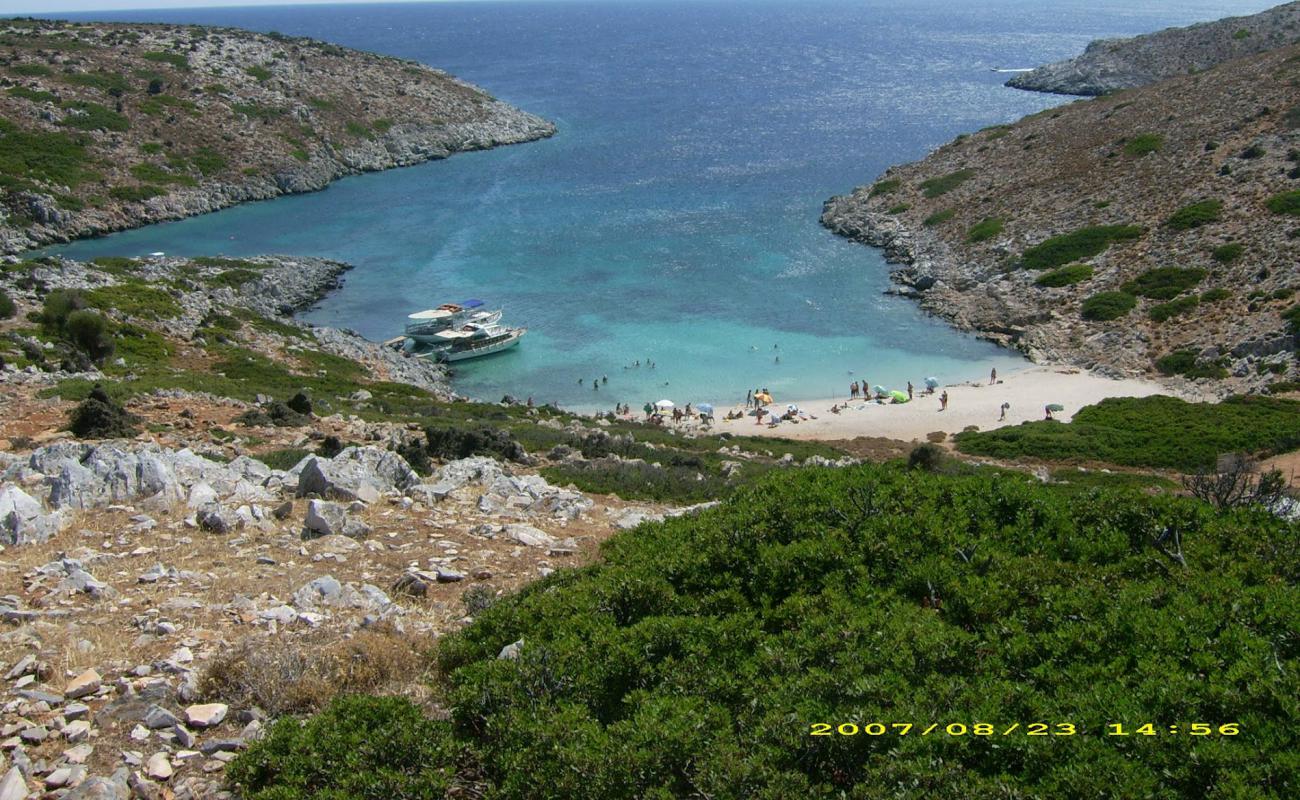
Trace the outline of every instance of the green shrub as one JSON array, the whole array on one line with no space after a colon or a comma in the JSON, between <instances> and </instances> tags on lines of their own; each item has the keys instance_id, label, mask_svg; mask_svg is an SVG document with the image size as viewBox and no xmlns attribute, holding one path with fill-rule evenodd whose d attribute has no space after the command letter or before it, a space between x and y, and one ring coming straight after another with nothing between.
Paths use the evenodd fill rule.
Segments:
<instances>
[{"instance_id":1,"label":"green shrub","mask_svg":"<svg viewBox=\"0 0 1300 800\"><path fill-rule=\"evenodd\" d=\"M1160 150L1164 141L1163 135L1154 133L1141 133L1124 142L1123 151L1130 156L1140 157Z\"/></svg>"},{"instance_id":2,"label":"green shrub","mask_svg":"<svg viewBox=\"0 0 1300 800\"><path fill-rule=\"evenodd\" d=\"M1223 205L1220 200L1205 200L1179 208L1166 222L1166 226L1179 230L1187 230L1218 221L1221 216Z\"/></svg>"},{"instance_id":3,"label":"green shrub","mask_svg":"<svg viewBox=\"0 0 1300 800\"><path fill-rule=\"evenodd\" d=\"M169 64L179 69L188 69L189 65L188 58L184 54L178 53L158 51L147 51L142 54L143 58L150 61Z\"/></svg>"},{"instance_id":4,"label":"green shrub","mask_svg":"<svg viewBox=\"0 0 1300 800\"><path fill-rule=\"evenodd\" d=\"M305 722L288 716L271 725L263 739L255 742L227 768L227 781L241 789L240 795L248 800L434 800L445 797L453 785L458 748L448 727L425 717L420 708L404 698L347 696L335 698L323 712Z\"/></svg>"},{"instance_id":5,"label":"green shrub","mask_svg":"<svg viewBox=\"0 0 1300 800\"><path fill-rule=\"evenodd\" d=\"M133 165L130 169L131 174L139 180L147 184L151 183L164 184L168 183L189 186L197 186L197 181L189 175L170 172L156 164L146 162Z\"/></svg>"},{"instance_id":6,"label":"green shrub","mask_svg":"<svg viewBox=\"0 0 1300 800\"><path fill-rule=\"evenodd\" d=\"M226 158L210 147L199 148L190 158L190 161L201 174L206 177L217 174L226 168L227 164Z\"/></svg>"},{"instance_id":7,"label":"green shrub","mask_svg":"<svg viewBox=\"0 0 1300 800\"><path fill-rule=\"evenodd\" d=\"M1155 365L1158 371L1166 375L1181 375L1188 378L1206 378L1221 379L1227 377L1227 372L1222 366L1216 363L1199 363L1195 352L1190 350L1179 350L1168 354L1156 360Z\"/></svg>"},{"instance_id":8,"label":"green shrub","mask_svg":"<svg viewBox=\"0 0 1300 800\"><path fill-rule=\"evenodd\" d=\"M905 203L901 203L891 207L887 211L888 214L895 215L903 213L909 210L911 206Z\"/></svg>"},{"instance_id":9,"label":"green shrub","mask_svg":"<svg viewBox=\"0 0 1300 800\"><path fill-rule=\"evenodd\" d=\"M14 301L3 287L0 287L0 320L13 318L16 314L17 308Z\"/></svg>"},{"instance_id":10,"label":"green shrub","mask_svg":"<svg viewBox=\"0 0 1300 800\"><path fill-rule=\"evenodd\" d=\"M1294 333L1300 334L1300 305L1296 305L1287 310L1282 312L1281 316L1284 321L1288 322L1290 331Z\"/></svg>"},{"instance_id":11,"label":"green shrub","mask_svg":"<svg viewBox=\"0 0 1300 800\"><path fill-rule=\"evenodd\" d=\"M427 754L429 765L460 765L482 783L472 792L447 793L507 800L630 800L634 798L877 798L911 796L899 786L920 786L934 800L994 797L1140 797L1160 786L1169 797L1202 796L1206 787L1232 786L1264 797L1289 779L1296 740L1292 689L1300 658L1289 644L1298 570L1293 527L1262 512L1221 513L1190 499L1037 485L1022 475L952 477L886 467L782 472L702 515L644 526L608 541L598 565L560 573L484 609L468 629L444 640L439 656L452 718L444 727L463 746L462 761ZM1158 740L1131 759L1136 737L1106 737L1106 725L1122 719L1210 719L1229 703L1243 716L1243 736L1203 736L1192 759L1183 740ZM299 744L260 760L265 775L286 775L283 786L326 787L288 779L304 764L330 760ZM1076 723L1081 735L1066 740L1001 734L1017 715ZM965 724L999 720L996 737L921 738L936 712ZM858 735L811 736L816 723L854 723ZM1161 551L1168 530L1177 530L1186 567ZM376 771L362 760L329 774ZM498 658L503 647L521 640L517 658ZM879 720L888 733L870 736L862 727ZM1276 651L1281 670L1258 667ZM890 723L917 723L907 737Z\"/></svg>"},{"instance_id":12,"label":"green shrub","mask_svg":"<svg viewBox=\"0 0 1300 800\"><path fill-rule=\"evenodd\" d=\"M926 198L936 198L951 191L967 181L976 174L975 169L965 168L934 178L922 182L920 186Z\"/></svg>"},{"instance_id":13,"label":"green shrub","mask_svg":"<svg viewBox=\"0 0 1300 800\"><path fill-rule=\"evenodd\" d=\"M70 312L63 323L63 330L68 341L96 362L101 362L113 354L114 346L110 322L94 310L83 309Z\"/></svg>"},{"instance_id":14,"label":"green shrub","mask_svg":"<svg viewBox=\"0 0 1300 800\"><path fill-rule=\"evenodd\" d=\"M139 433L140 418L130 413L119 403L108 396L99 385L95 385L87 398L69 413L69 429L77 438L86 439L131 438Z\"/></svg>"},{"instance_id":15,"label":"green shrub","mask_svg":"<svg viewBox=\"0 0 1300 800\"><path fill-rule=\"evenodd\" d=\"M1218 302L1232 297L1232 293L1228 290L1224 288L1213 288L1201 294L1201 302L1205 303Z\"/></svg>"},{"instance_id":16,"label":"green shrub","mask_svg":"<svg viewBox=\"0 0 1300 800\"><path fill-rule=\"evenodd\" d=\"M1124 292L1110 291L1092 295L1085 300L1081 307L1081 313L1084 319L1092 321L1111 321L1127 315L1136 305L1136 298L1132 295Z\"/></svg>"},{"instance_id":17,"label":"green shrub","mask_svg":"<svg viewBox=\"0 0 1300 800\"><path fill-rule=\"evenodd\" d=\"M1234 261L1242 255L1244 251L1244 245L1234 242L1222 245L1215 248L1211 251L1211 255L1214 260L1220 263L1229 263Z\"/></svg>"},{"instance_id":18,"label":"green shrub","mask_svg":"<svg viewBox=\"0 0 1300 800\"><path fill-rule=\"evenodd\" d=\"M283 470L289 470L305 457L312 454L310 450L294 448L290 449L280 449L259 454L255 457L272 469Z\"/></svg>"},{"instance_id":19,"label":"green shrub","mask_svg":"<svg viewBox=\"0 0 1300 800\"><path fill-rule=\"evenodd\" d=\"M94 289L84 294L88 306L105 310L112 310L126 316L155 320L172 319L181 316L182 309L174 297L166 291L154 287L140 280L126 280L117 284Z\"/></svg>"},{"instance_id":20,"label":"green shrub","mask_svg":"<svg viewBox=\"0 0 1300 800\"><path fill-rule=\"evenodd\" d=\"M703 469L699 466L666 464L657 467L649 463L630 461L613 462L600 460L559 465L543 468L540 473L549 481L558 485L572 484L589 493L614 495L627 500L647 500L685 505L715 500L730 493L733 486L723 477Z\"/></svg>"},{"instance_id":21,"label":"green shrub","mask_svg":"<svg viewBox=\"0 0 1300 800\"><path fill-rule=\"evenodd\" d=\"M28 132L0 117L0 176L9 181L36 181L75 187L88 178L86 167L88 156L83 142L66 134L51 132Z\"/></svg>"},{"instance_id":22,"label":"green shrub","mask_svg":"<svg viewBox=\"0 0 1300 800\"><path fill-rule=\"evenodd\" d=\"M45 65L35 64L19 64L9 67L9 71L16 75L24 77L47 77L53 74L51 69Z\"/></svg>"},{"instance_id":23,"label":"green shrub","mask_svg":"<svg viewBox=\"0 0 1300 800\"><path fill-rule=\"evenodd\" d=\"M121 74L106 72L90 72L86 73L66 73L61 76L64 81L76 85L86 86L117 97L121 96L130 88L126 80Z\"/></svg>"},{"instance_id":24,"label":"green shrub","mask_svg":"<svg viewBox=\"0 0 1300 800\"><path fill-rule=\"evenodd\" d=\"M237 268L221 272L205 279L208 284L214 286L222 286L235 289L260 277L258 272L251 270Z\"/></svg>"},{"instance_id":25,"label":"green shrub","mask_svg":"<svg viewBox=\"0 0 1300 800\"><path fill-rule=\"evenodd\" d=\"M1082 282L1093 277L1094 270L1091 265L1078 263L1068 265L1041 275L1035 282L1038 286L1047 287L1061 287Z\"/></svg>"},{"instance_id":26,"label":"green shrub","mask_svg":"<svg viewBox=\"0 0 1300 800\"><path fill-rule=\"evenodd\" d=\"M869 193L869 197L874 197L895 192L901 187L901 180L894 178L877 181L872 186Z\"/></svg>"},{"instance_id":27,"label":"green shrub","mask_svg":"<svg viewBox=\"0 0 1300 800\"><path fill-rule=\"evenodd\" d=\"M932 227L952 219L956 214L956 210L951 208L938 211L932 214L925 219L922 224L926 227Z\"/></svg>"},{"instance_id":28,"label":"green shrub","mask_svg":"<svg viewBox=\"0 0 1300 800\"><path fill-rule=\"evenodd\" d=\"M264 82L274 76L273 73L264 66L256 65L245 67L245 72L254 78L259 82Z\"/></svg>"},{"instance_id":29,"label":"green shrub","mask_svg":"<svg viewBox=\"0 0 1300 800\"><path fill-rule=\"evenodd\" d=\"M1272 195L1266 202L1267 208L1274 213L1296 216L1300 216L1300 189Z\"/></svg>"},{"instance_id":30,"label":"green shrub","mask_svg":"<svg viewBox=\"0 0 1300 800\"><path fill-rule=\"evenodd\" d=\"M1145 271L1132 280L1125 283L1122 288L1126 293L1157 300L1169 300L1196 286L1207 274L1206 270L1199 268L1162 267Z\"/></svg>"},{"instance_id":31,"label":"green shrub","mask_svg":"<svg viewBox=\"0 0 1300 800\"><path fill-rule=\"evenodd\" d=\"M460 459L476 455L490 455L516 461L526 460L527 455L523 447L506 432L498 428L486 426L461 428L457 427L430 427L425 430L429 455L446 460Z\"/></svg>"},{"instance_id":32,"label":"green shrub","mask_svg":"<svg viewBox=\"0 0 1300 800\"><path fill-rule=\"evenodd\" d=\"M999 235L1003 231L1004 223L1002 219L998 218L986 218L970 228L966 238L968 243L977 243L986 241Z\"/></svg>"},{"instance_id":33,"label":"green shrub","mask_svg":"<svg viewBox=\"0 0 1300 800\"><path fill-rule=\"evenodd\" d=\"M1159 323L1184 314L1196 308L1201 300L1195 295L1189 295L1171 301L1155 305L1149 311L1149 315L1152 320Z\"/></svg>"},{"instance_id":34,"label":"green shrub","mask_svg":"<svg viewBox=\"0 0 1300 800\"><path fill-rule=\"evenodd\" d=\"M73 312L87 307L87 302L84 294L79 290L55 290L48 293L43 301L41 316L41 324L47 332L54 333L62 332L68 316Z\"/></svg>"},{"instance_id":35,"label":"green shrub","mask_svg":"<svg viewBox=\"0 0 1300 800\"><path fill-rule=\"evenodd\" d=\"M65 108L78 112L66 115L62 121L62 125L83 130L97 130L119 132L127 131L130 127L129 120L124 116L96 103L83 101L65 103Z\"/></svg>"},{"instance_id":36,"label":"green shrub","mask_svg":"<svg viewBox=\"0 0 1300 800\"><path fill-rule=\"evenodd\" d=\"M1026 250L1021 257L1020 264L1024 269L1039 270L1050 269L1098 255L1115 243L1138 239L1145 231L1140 226L1126 225L1086 227L1070 233L1052 237Z\"/></svg>"},{"instance_id":37,"label":"green shrub","mask_svg":"<svg viewBox=\"0 0 1300 800\"><path fill-rule=\"evenodd\" d=\"M1172 469L1190 471L1212 467L1219 455L1232 452L1284 452L1300 446L1300 402L1254 396L1234 397L1220 403L1189 403L1172 397L1157 396L1142 398L1115 398L1081 409L1067 425L1056 422L1033 422L981 432L958 434L958 450L971 454L1008 459L1029 457L1061 461L1100 461L1124 466ZM1195 353L1169 363L1173 375L1195 367Z\"/></svg>"},{"instance_id":38,"label":"green shrub","mask_svg":"<svg viewBox=\"0 0 1300 800\"><path fill-rule=\"evenodd\" d=\"M1235 40L1242 40L1250 37L1252 35L1248 29L1243 28L1235 31L1231 37Z\"/></svg>"}]
</instances>

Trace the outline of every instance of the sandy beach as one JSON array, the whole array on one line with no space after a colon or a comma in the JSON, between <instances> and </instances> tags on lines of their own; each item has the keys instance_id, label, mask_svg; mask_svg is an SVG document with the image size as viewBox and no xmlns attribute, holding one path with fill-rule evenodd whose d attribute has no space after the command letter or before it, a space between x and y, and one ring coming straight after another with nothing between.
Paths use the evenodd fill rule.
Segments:
<instances>
[{"instance_id":1,"label":"sandy beach","mask_svg":"<svg viewBox=\"0 0 1300 800\"><path fill-rule=\"evenodd\" d=\"M1154 382L1136 379L1114 380L1069 367L1033 367L1000 376L997 384L962 383L939 387L931 396L917 393L913 401L903 404L882 404L843 397L795 403L811 418L797 423L783 422L775 427L756 425L753 417L729 421L723 418L730 409L717 405L717 422L712 432L817 440L850 439L860 436L885 437L905 440L922 439L931 432L957 433L972 425L985 430L1044 418L1045 405L1059 402L1065 410L1054 414L1055 419L1067 421L1081 408L1110 397L1132 397L1176 393ZM946 389L949 395L948 408L940 412L939 395ZM782 413L788 404L777 395L772 408ZM1000 405L1010 403L1005 420L999 421ZM831 412L832 405L849 406L837 414Z\"/></svg>"}]
</instances>

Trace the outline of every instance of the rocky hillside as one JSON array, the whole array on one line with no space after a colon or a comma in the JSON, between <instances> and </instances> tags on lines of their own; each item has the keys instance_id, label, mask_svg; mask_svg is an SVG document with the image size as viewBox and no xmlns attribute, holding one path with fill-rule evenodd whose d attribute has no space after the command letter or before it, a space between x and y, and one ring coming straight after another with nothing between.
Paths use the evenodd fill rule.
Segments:
<instances>
[{"instance_id":1,"label":"rocky hillside","mask_svg":"<svg viewBox=\"0 0 1300 800\"><path fill-rule=\"evenodd\" d=\"M3 20L0 29L0 253L212 211L244 201L319 189L343 175L417 163L459 152L542 138L555 132L551 123L498 101L480 89L419 63L347 49L314 40L211 27Z\"/></svg>"},{"instance_id":2,"label":"rocky hillside","mask_svg":"<svg viewBox=\"0 0 1300 800\"><path fill-rule=\"evenodd\" d=\"M917 297L924 308L966 328L1022 350L1038 361L1200 381L1210 391L1253 389L1295 374L1297 264L1300 260L1300 115L1295 86L1300 82L1300 47L1291 46L1129 92L1078 102L958 138L920 161L892 168L877 182L826 202L822 223L838 233L884 248L889 259L905 265L894 274L901 293Z\"/></svg>"},{"instance_id":3,"label":"rocky hillside","mask_svg":"<svg viewBox=\"0 0 1300 800\"><path fill-rule=\"evenodd\" d=\"M1197 73L1234 59L1257 54L1300 41L1300 3L1292 2L1251 16L1233 17L1181 28L1172 28L1131 38L1102 39L1091 42L1081 56L1047 65L1016 76L1007 82L1008 86L1029 90L1075 95L1101 95L1120 90L1134 88L1174 77Z\"/></svg>"}]
</instances>

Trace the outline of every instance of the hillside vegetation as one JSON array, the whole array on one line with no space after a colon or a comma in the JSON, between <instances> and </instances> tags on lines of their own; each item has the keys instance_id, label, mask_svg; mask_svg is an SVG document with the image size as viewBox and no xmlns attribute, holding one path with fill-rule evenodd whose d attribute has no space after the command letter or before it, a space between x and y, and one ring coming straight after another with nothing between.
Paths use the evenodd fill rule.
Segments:
<instances>
[{"instance_id":1,"label":"hillside vegetation","mask_svg":"<svg viewBox=\"0 0 1300 800\"><path fill-rule=\"evenodd\" d=\"M875 183L827 202L822 223L841 234L885 248L888 258L907 265L893 276L922 306L961 327L1023 350L1035 359L1172 381L1197 380L1210 394L1257 389L1294 376L1300 249L1300 48L1293 45L1136 90L1066 105L958 138L920 161L891 168Z\"/></svg>"},{"instance_id":2,"label":"hillside vegetation","mask_svg":"<svg viewBox=\"0 0 1300 800\"><path fill-rule=\"evenodd\" d=\"M994 797L1286 797L1295 796L1300 646L1294 627L1300 559L1295 528L1260 512L1224 514L1191 500L1042 487L1020 476L941 477L893 468L806 469L764 481L702 516L643 527L610 539L597 566L559 573L491 606L439 650L449 722L421 722L400 701L341 701L307 726L284 719L233 765L228 776L252 799L482 796L505 799L764 798ZM1044 735L1028 735L1030 723L1047 723ZM1107 735L1118 722L1130 735Z\"/></svg>"},{"instance_id":3,"label":"hillside vegetation","mask_svg":"<svg viewBox=\"0 0 1300 800\"><path fill-rule=\"evenodd\" d=\"M496 100L484 91L422 64L353 50L309 39L220 28L171 25L84 23L0 19L0 252L15 252L31 246L215 210L241 201L321 188L340 175L415 163L461 151L539 138L555 131L551 124Z\"/></svg>"}]
</instances>

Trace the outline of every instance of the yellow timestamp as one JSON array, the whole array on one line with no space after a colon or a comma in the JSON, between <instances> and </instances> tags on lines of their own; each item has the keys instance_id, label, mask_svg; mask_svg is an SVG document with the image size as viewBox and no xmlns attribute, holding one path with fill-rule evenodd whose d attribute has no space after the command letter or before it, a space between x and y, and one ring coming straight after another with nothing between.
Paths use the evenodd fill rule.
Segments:
<instances>
[{"instance_id":1,"label":"yellow timestamp","mask_svg":"<svg viewBox=\"0 0 1300 800\"><path fill-rule=\"evenodd\" d=\"M950 722L946 723L872 722L862 723L846 722L841 724L825 723L810 723L809 736L945 736L949 737L982 736L990 737L1009 736L1065 737L1090 733L1085 727L1071 722L1032 722L1026 723ZM1217 725L1198 723L1159 725L1155 723L1144 723L1131 726L1125 723L1111 723L1091 732L1102 733L1108 736L1157 736L1161 735L1222 736L1235 736L1240 734L1240 723L1229 723Z\"/></svg>"}]
</instances>

